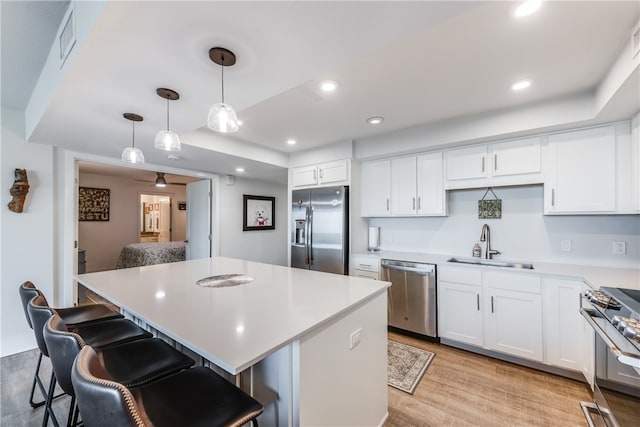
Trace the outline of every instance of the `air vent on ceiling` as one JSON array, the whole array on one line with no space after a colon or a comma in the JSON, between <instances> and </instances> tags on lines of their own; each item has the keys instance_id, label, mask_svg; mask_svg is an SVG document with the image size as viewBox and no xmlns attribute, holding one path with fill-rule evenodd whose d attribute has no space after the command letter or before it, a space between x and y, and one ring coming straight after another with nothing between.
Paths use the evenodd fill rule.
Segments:
<instances>
[{"instance_id":1,"label":"air vent on ceiling","mask_svg":"<svg viewBox=\"0 0 640 427\"><path fill-rule=\"evenodd\" d=\"M60 51L60 68L62 68L68 56L72 50L76 42L75 25L75 13L74 3L70 3L69 7L62 22L58 36Z\"/></svg>"},{"instance_id":2,"label":"air vent on ceiling","mask_svg":"<svg viewBox=\"0 0 640 427\"><path fill-rule=\"evenodd\" d=\"M634 58L639 54L640 50L640 21L634 28L632 32L631 39L632 54L632 58Z\"/></svg>"}]
</instances>

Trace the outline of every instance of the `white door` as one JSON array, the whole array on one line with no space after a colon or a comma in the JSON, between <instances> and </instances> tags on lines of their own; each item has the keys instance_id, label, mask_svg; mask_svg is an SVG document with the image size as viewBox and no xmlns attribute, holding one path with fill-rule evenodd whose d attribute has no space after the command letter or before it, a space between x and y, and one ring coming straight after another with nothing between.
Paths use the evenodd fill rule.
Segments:
<instances>
[{"instance_id":1,"label":"white door","mask_svg":"<svg viewBox=\"0 0 640 427\"><path fill-rule=\"evenodd\" d=\"M186 260L194 259L205 258L211 257L211 180L206 179L187 184L186 189L187 201L186 244Z\"/></svg>"}]
</instances>

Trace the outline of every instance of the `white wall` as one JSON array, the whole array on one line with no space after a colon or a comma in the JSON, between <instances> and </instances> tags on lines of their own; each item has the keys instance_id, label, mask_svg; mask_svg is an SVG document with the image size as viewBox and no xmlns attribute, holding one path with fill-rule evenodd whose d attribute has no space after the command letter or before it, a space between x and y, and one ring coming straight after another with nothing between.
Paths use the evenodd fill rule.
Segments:
<instances>
[{"instance_id":1,"label":"white wall","mask_svg":"<svg viewBox=\"0 0 640 427\"><path fill-rule=\"evenodd\" d=\"M0 187L0 232L1 238L0 261L0 283L2 284L0 294L0 355L6 355L26 350L35 347L34 333L27 326L18 292L19 285L26 280L31 280L39 287L51 303L55 301L54 292L56 284L56 261L54 247L54 206L56 202L54 196L54 147L26 143L24 136L24 112L2 107L2 142L0 152L2 177ZM8 192L14 181L14 168L23 168L27 170L30 187L24 208L24 212L20 214L9 211L7 205L12 198Z\"/></svg>"},{"instance_id":2,"label":"white wall","mask_svg":"<svg viewBox=\"0 0 640 427\"><path fill-rule=\"evenodd\" d=\"M115 268L121 250L124 245L139 242L139 198L141 193L173 195L174 201L172 208L175 221L173 240L184 240L185 234L186 211L177 210L177 200L186 201L186 193L185 186L169 185L164 188L158 188L149 183L141 182L125 178L83 173L79 177L79 185L83 187L106 188L110 189L110 221L78 221L78 246L86 251L87 267L87 272L110 270Z\"/></svg>"},{"instance_id":3,"label":"white wall","mask_svg":"<svg viewBox=\"0 0 640 427\"><path fill-rule=\"evenodd\" d=\"M381 250L392 250L470 256L473 244L479 240L482 225L486 222L491 228L491 247L502 252L499 259L568 263L599 266L637 268L640 257L640 219L638 215L582 216L543 216L543 185L494 188L495 193L502 201L502 219L477 219L477 203L482 197L486 189L448 191L449 217L407 218L369 218L370 225L381 227ZM614 240L627 242L627 255L612 255L612 244ZM560 252L560 242L564 239L572 240L572 252Z\"/></svg>"},{"instance_id":4,"label":"white wall","mask_svg":"<svg viewBox=\"0 0 640 427\"><path fill-rule=\"evenodd\" d=\"M244 179L236 177L234 185L227 185L225 179L221 180L219 188L220 236L220 256L230 257L281 265L288 265L287 253L288 247L287 229L288 215L287 186L266 182ZM276 201L275 214L275 230L243 231L243 194L275 197Z\"/></svg>"}]
</instances>

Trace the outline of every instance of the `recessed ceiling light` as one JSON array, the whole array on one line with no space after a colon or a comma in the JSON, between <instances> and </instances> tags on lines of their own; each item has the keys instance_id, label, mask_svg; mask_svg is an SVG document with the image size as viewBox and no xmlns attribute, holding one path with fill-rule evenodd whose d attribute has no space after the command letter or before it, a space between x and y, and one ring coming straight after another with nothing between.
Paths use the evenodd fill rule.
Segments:
<instances>
[{"instance_id":1,"label":"recessed ceiling light","mask_svg":"<svg viewBox=\"0 0 640 427\"><path fill-rule=\"evenodd\" d=\"M336 90L338 86L337 82L336 82L332 80L325 80L320 83L320 87L322 91L327 92L332 92Z\"/></svg>"},{"instance_id":2,"label":"recessed ceiling light","mask_svg":"<svg viewBox=\"0 0 640 427\"><path fill-rule=\"evenodd\" d=\"M236 172L241 173L245 171L246 170L242 167L236 167Z\"/></svg>"},{"instance_id":3,"label":"recessed ceiling light","mask_svg":"<svg viewBox=\"0 0 640 427\"><path fill-rule=\"evenodd\" d=\"M375 116L367 119L367 123L371 124L372 125L377 125L383 122L385 118L381 117Z\"/></svg>"},{"instance_id":4,"label":"recessed ceiling light","mask_svg":"<svg viewBox=\"0 0 640 427\"><path fill-rule=\"evenodd\" d=\"M288 139L287 142L288 145L294 145L298 142L296 140L292 139Z\"/></svg>"},{"instance_id":5,"label":"recessed ceiling light","mask_svg":"<svg viewBox=\"0 0 640 427\"><path fill-rule=\"evenodd\" d=\"M541 0L528 0L521 4L514 12L515 16L520 17L528 16L538 10L541 4Z\"/></svg>"},{"instance_id":6,"label":"recessed ceiling light","mask_svg":"<svg viewBox=\"0 0 640 427\"><path fill-rule=\"evenodd\" d=\"M529 80L523 80L515 83L511 86L512 90L517 91L522 90L529 87L531 85L531 81Z\"/></svg>"}]
</instances>

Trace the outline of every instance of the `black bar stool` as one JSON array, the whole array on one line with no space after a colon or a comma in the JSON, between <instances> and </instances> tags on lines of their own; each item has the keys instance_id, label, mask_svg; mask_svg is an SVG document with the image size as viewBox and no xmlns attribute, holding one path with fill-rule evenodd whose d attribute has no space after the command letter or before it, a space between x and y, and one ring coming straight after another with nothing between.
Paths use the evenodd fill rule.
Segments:
<instances>
[{"instance_id":1,"label":"black bar stool","mask_svg":"<svg viewBox=\"0 0 640 427\"><path fill-rule=\"evenodd\" d=\"M70 324L78 324L123 317L122 315L112 310L104 304L95 304L91 305L56 309L59 315ZM43 382L39 375L43 355L40 351L29 397L29 404L34 408L44 405L46 402L46 391ZM26 281L19 286L19 292L25 317L30 328L33 329L32 323L27 310L28 303L34 296L41 296L46 303L46 299L40 290L30 281ZM37 385L44 399L39 402L34 402L35 385Z\"/></svg>"},{"instance_id":2,"label":"black bar stool","mask_svg":"<svg viewBox=\"0 0 640 427\"><path fill-rule=\"evenodd\" d=\"M85 346L76 357L72 370L71 377L81 415L86 427L117 426L153 427L194 426L223 427L240 426L250 421L257 427L257 418L263 411L263 406L243 391L209 369L202 367L192 368L134 388L129 388L110 377L98 355L90 346Z\"/></svg>"},{"instance_id":3,"label":"black bar stool","mask_svg":"<svg viewBox=\"0 0 640 427\"><path fill-rule=\"evenodd\" d=\"M128 387L138 386L190 367L195 363L193 359L181 353L160 339L154 338L147 338L112 346L97 351L105 369L110 377ZM75 333L69 332L61 318L57 315L53 315L45 324L43 334L55 375L55 379L65 393L72 397L66 426L70 427L78 425L78 412L75 395L71 380L71 369L76 356L86 344L82 337Z\"/></svg>"},{"instance_id":4,"label":"black bar stool","mask_svg":"<svg viewBox=\"0 0 640 427\"><path fill-rule=\"evenodd\" d=\"M128 320L122 319L111 319L98 322L92 322L86 325L77 324L67 329L78 334L87 342L101 348L145 338L149 338L153 335ZM49 357L48 349L44 340L43 329L46 322L56 313L55 309L49 307L44 297L37 295L29 302L27 309L39 349L44 356ZM49 415L55 427L60 426L51 408L51 404L54 398L55 384L55 373L52 372L48 390L46 394L45 412L43 420L43 426L47 426Z\"/></svg>"}]
</instances>

